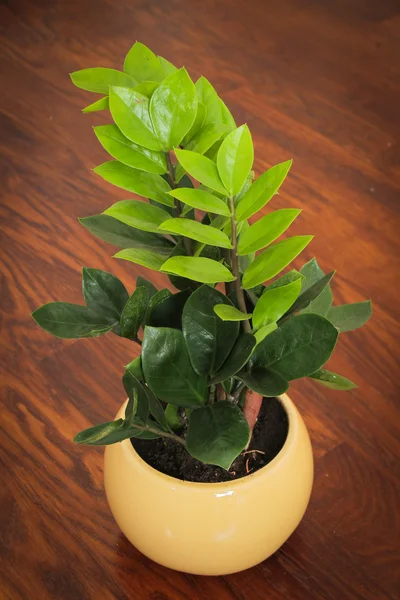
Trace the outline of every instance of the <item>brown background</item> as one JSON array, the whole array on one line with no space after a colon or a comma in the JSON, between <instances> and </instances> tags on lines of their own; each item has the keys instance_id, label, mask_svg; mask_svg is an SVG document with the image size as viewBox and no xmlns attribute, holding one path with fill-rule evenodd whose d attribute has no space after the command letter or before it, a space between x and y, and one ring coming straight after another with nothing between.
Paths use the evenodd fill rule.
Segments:
<instances>
[{"instance_id":1,"label":"brown background","mask_svg":"<svg viewBox=\"0 0 400 600\"><path fill-rule=\"evenodd\" d=\"M178 599L259 600L387 600L397 598L399 525L399 412L396 343L398 336L399 174L397 137L399 133L399 3L389 0L188 1L82 0L3 0L0 5L0 157L2 209L1 314L1 374L0 600ZM303 259L317 255L324 270L338 269L333 288L337 303L374 299L374 319L362 330L342 335L330 367L361 384L351 393L332 392L305 381L295 382L291 394L308 424L315 452L316 478L311 504L298 530L274 556L254 569L229 577L201 578L169 571L144 558L120 534L108 511L102 487L102 451L76 447L70 442L76 431L112 416L124 398L120 380L123 367L137 352L135 345L111 335L97 340L69 342L49 337L28 318L33 308L54 299L81 303L80 270L83 265L111 270L132 290L136 275L146 270L112 259L113 248L92 237L78 222L76 217L99 213L116 200L130 196L102 182L89 170L106 159L91 130L91 124L106 121L105 115L84 116L79 110L94 97L72 87L67 73L88 66L120 67L125 53L137 38L180 66L183 62L194 78L202 74L211 79L239 122L247 122L253 132L257 172L293 156L295 164L282 192L270 205L304 208L291 233L316 233Z\"/></svg>"}]
</instances>

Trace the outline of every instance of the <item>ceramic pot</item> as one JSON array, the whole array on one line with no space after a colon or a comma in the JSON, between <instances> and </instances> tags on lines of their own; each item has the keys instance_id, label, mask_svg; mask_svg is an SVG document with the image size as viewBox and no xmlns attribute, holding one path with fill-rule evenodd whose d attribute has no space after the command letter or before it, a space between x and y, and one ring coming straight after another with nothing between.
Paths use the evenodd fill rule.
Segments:
<instances>
[{"instance_id":1,"label":"ceramic pot","mask_svg":"<svg viewBox=\"0 0 400 600\"><path fill-rule=\"evenodd\" d=\"M289 426L287 439L279 454L267 465L254 473L231 482L215 483L198 483L182 481L161 473L150 466L139 457L129 440L107 446L105 453L105 486L108 502L115 520L129 541L146 556L167 567L189 573L205 575L222 575L240 571L256 565L274 553L295 530L303 516L310 498L313 478L313 462L311 444L303 419L288 396L283 394L280 399L288 415ZM120 409L117 418L124 415L126 403Z\"/></svg>"}]
</instances>

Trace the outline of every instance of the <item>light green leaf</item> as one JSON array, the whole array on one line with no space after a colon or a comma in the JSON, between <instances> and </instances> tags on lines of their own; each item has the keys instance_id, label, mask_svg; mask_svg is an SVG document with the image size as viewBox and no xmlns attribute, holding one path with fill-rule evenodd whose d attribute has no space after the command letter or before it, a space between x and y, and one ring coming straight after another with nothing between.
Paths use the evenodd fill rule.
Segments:
<instances>
[{"instance_id":1,"label":"light green leaf","mask_svg":"<svg viewBox=\"0 0 400 600\"><path fill-rule=\"evenodd\" d=\"M310 375L320 369L329 358L336 344L338 333L335 327L325 318L319 315L309 314L302 314L288 319L283 325L271 333L260 343L256 347L251 358L251 370L259 368L271 369L281 375L289 381Z\"/></svg>"},{"instance_id":2,"label":"light green leaf","mask_svg":"<svg viewBox=\"0 0 400 600\"><path fill-rule=\"evenodd\" d=\"M302 312L307 312L319 314L325 316L332 305L333 298L331 289L329 284L327 284L318 295L313 294L315 299L310 301L308 305L303 308ZM324 277L324 273L318 264L317 260L313 258L303 266L300 270L305 279L303 283L302 293L306 292L310 288ZM315 293L317 288L313 288Z\"/></svg>"},{"instance_id":3,"label":"light green leaf","mask_svg":"<svg viewBox=\"0 0 400 600\"><path fill-rule=\"evenodd\" d=\"M206 399L207 383L206 376L198 375L192 368L181 331L169 328L158 328L146 326L142 349L142 366L146 381L153 393L163 401L185 407L196 407L203 405Z\"/></svg>"},{"instance_id":4,"label":"light green leaf","mask_svg":"<svg viewBox=\"0 0 400 600\"><path fill-rule=\"evenodd\" d=\"M157 56L147 47L140 42L136 42L129 51L124 60L124 71L133 77L139 82L150 80L158 82L162 81L165 77L163 68Z\"/></svg>"},{"instance_id":5,"label":"light green leaf","mask_svg":"<svg viewBox=\"0 0 400 600\"><path fill-rule=\"evenodd\" d=\"M116 258L123 259L149 268L154 270L159 271L161 267L165 264L165 255L158 253L160 252L151 251L139 248L130 248L119 251L114 257Z\"/></svg>"},{"instance_id":6,"label":"light green leaf","mask_svg":"<svg viewBox=\"0 0 400 600\"><path fill-rule=\"evenodd\" d=\"M109 161L93 169L94 172L99 175L106 181L120 188L156 201L167 206L174 206L173 199L166 193L171 190L169 184L159 175L151 173L147 173L138 169L134 169L125 165L118 161Z\"/></svg>"},{"instance_id":7,"label":"light green leaf","mask_svg":"<svg viewBox=\"0 0 400 600\"><path fill-rule=\"evenodd\" d=\"M201 128L203 124L206 114L206 107L200 102L198 102L196 117L194 122L191 128L182 140L181 144L184 148L191 139Z\"/></svg>"},{"instance_id":8,"label":"light green leaf","mask_svg":"<svg viewBox=\"0 0 400 600\"><path fill-rule=\"evenodd\" d=\"M154 92L159 86L159 83L154 81L143 81L138 85L134 87L135 92L139 93L145 96L150 99Z\"/></svg>"},{"instance_id":9,"label":"light green leaf","mask_svg":"<svg viewBox=\"0 0 400 600\"><path fill-rule=\"evenodd\" d=\"M243 289L248 289L254 287L275 276L293 260L309 243L314 236L295 236L276 243L268 247L264 252L257 256L245 272L243 278L242 283Z\"/></svg>"},{"instance_id":10,"label":"light green leaf","mask_svg":"<svg viewBox=\"0 0 400 600\"><path fill-rule=\"evenodd\" d=\"M226 203L221 199L204 190L189 188L177 188L169 192L170 195L184 203L192 207L203 211L230 217L230 211Z\"/></svg>"},{"instance_id":11,"label":"light green leaf","mask_svg":"<svg viewBox=\"0 0 400 600\"><path fill-rule=\"evenodd\" d=\"M238 376L246 385L251 390L265 397L276 397L286 392L289 386L288 381L283 376L271 369L255 368L249 372L245 371L240 372Z\"/></svg>"},{"instance_id":12,"label":"light green leaf","mask_svg":"<svg viewBox=\"0 0 400 600\"><path fill-rule=\"evenodd\" d=\"M247 125L243 125L230 133L223 141L217 155L217 166L220 177L224 186L228 191L230 196L239 193L251 169L254 158L254 150L251 135Z\"/></svg>"},{"instance_id":13,"label":"light green leaf","mask_svg":"<svg viewBox=\"0 0 400 600\"><path fill-rule=\"evenodd\" d=\"M166 77L177 71L177 69L171 62L164 58L160 56L158 56L159 61L162 66L164 73L164 77Z\"/></svg>"},{"instance_id":14,"label":"light green leaf","mask_svg":"<svg viewBox=\"0 0 400 600\"><path fill-rule=\"evenodd\" d=\"M213 245L225 248L232 248L232 244L226 234L219 230L192 220L180 217L166 220L159 226L158 231L181 235L205 244Z\"/></svg>"},{"instance_id":15,"label":"light green leaf","mask_svg":"<svg viewBox=\"0 0 400 600\"><path fill-rule=\"evenodd\" d=\"M262 293L267 290L275 289L275 288L286 285L295 281L299 279L302 283L304 280L304 275L293 268L292 270L286 273L277 279L261 290L261 294Z\"/></svg>"},{"instance_id":16,"label":"light green leaf","mask_svg":"<svg viewBox=\"0 0 400 600\"><path fill-rule=\"evenodd\" d=\"M140 327L143 323L150 297L150 293L147 287L143 286L137 286L127 302L122 313L120 321L121 332L123 337L131 339L136 339Z\"/></svg>"},{"instance_id":17,"label":"light green leaf","mask_svg":"<svg viewBox=\"0 0 400 600\"><path fill-rule=\"evenodd\" d=\"M177 275L203 283L214 283L232 281L236 279L227 268L221 264L211 259L200 257L192 257L176 256L168 259L160 268L161 271L166 272L170 274Z\"/></svg>"},{"instance_id":18,"label":"light green leaf","mask_svg":"<svg viewBox=\"0 0 400 600\"><path fill-rule=\"evenodd\" d=\"M168 151L179 145L182 140L191 128L196 118L198 100L195 87L188 74L186 69L182 68L167 77L160 85L152 96L150 103L150 114L155 132L164 150Z\"/></svg>"},{"instance_id":19,"label":"light green leaf","mask_svg":"<svg viewBox=\"0 0 400 600\"><path fill-rule=\"evenodd\" d=\"M356 329L362 326L368 321L372 314L372 305L370 300L368 300L363 302L333 306L328 312L327 317L340 332L344 332Z\"/></svg>"},{"instance_id":20,"label":"light green leaf","mask_svg":"<svg viewBox=\"0 0 400 600\"><path fill-rule=\"evenodd\" d=\"M225 125L209 123L205 125L196 133L185 147L186 150L195 152L199 154L205 154L208 149L228 131ZM180 181L185 172L184 168L178 163L175 173L175 180L176 182Z\"/></svg>"},{"instance_id":21,"label":"light green leaf","mask_svg":"<svg viewBox=\"0 0 400 600\"><path fill-rule=\"evenodd\" d=\"M124 136L116 125L110 124L111 125L98 126L93 129L99 141L105 150L114 158L124 164L137 169L156 174L164 174L167 170L166 160L164 153L149 150L132 142Z\"/></svg>"},{"instance_id":22,"label":"light green leaf","mask_svg":"<svg viewBox=\"0 0 400 600\"><path fill-rule=\"evenodd\" d=\"M214 307L214 312L224 321L241 321L250 319L253 315L244 313L233 306L219 304Z\"/></svg>"},{"instance_id":23,"label":"light green leaf","mask_svg":"<svg viewBox=\"0 0 400 600\"><path fill-rule=\"evenodd\" d=\"M165 411L165 416L167 423L169 427L172 431L177 431L182 429L182 424L181 419L179 413L179 406L171 404L167 404Z\"/></svg>"},{"instance_id":24,"label":"light green leaf","mask_svg":"<svg viewBox=\"0 0 400 600\"><path fill-rule=\"evenodd\" d=\"M120 280L111 274L104 271L85 267L82 272L82 291L86 304L89 308L109 322L114 324L119 321L121 314L128 299L128 292Z\"/></svg>"},{"instance_id":25,"label":"light green leaf","mask_svg":"<svg viewBox=\"0 0 400 600\"><path fill-rule=\"evenodd\" d=\"M109 103L112 116L117 126L126 137L135 143L151 150L158 151L162 150L162 145L157 138L154 130L149 111L149 105L150 101L148 97L131 88L123 87L110 87Z\"/></svg>"},{"instance_id":26,"label":"light green leaf","mask_svg":"<svg viewBox=\"0 0 400 600\"><path fill-rule=\"evenodd\" d=\"M123 200L114 204L103 212L104 214L109 215L128 225L147 232L159 232L158 228L164 221L169 220L170 216L168 212L158 207L142 201L136 200Z\"/></svg>"},{"instance_id":27,"label":"light green leaf","mask_svg":"<svg viewBox=\"0 0 400 600\"><path fill-rule=\"evenodd\" d=\"M253 183L247 192L240 201L237 206L236 213L237 220L245 220L256 213L267 204L271 198L275 195L285 179L292 164L292 159L273 167L264 173L257 179Z\"/></svg>"},{"instance_id":28,"label":"light green leaf","mask_svg":"<svg viewBox=\"0 0 400 600\"><path fill-rule=\"evenodd\" d=\"M85 306L62 302L52 302L42 306L32 313L32 317L40 327L49 333L57 337L68 339L76 338L93 337L106 333L113 327L108 318L97 314Z\"/></svg>"},{"instance_id":29,"label":"light green leaf","mask_svg":"<svg viewBox=\"0 0 400 600\"><path fill-rule=\"evenodd\" d=\"M234 119L231 113L221 98L219 99L221 110L221 119L222 123L226 125L229 129L229 131L231 131L236 128L236 124Z\"/></svg>"},{"instance_id":30,"label":"light green leaf","mask_svg":"<svg viewBox=\"0 0 400 600\"><path fill-rule=\"evenodd\" d=\"M104 423L91 427L80 432L74 437L74 443L81 444L89 444L94 442L98 442L102 440L112 433L122 429L122 427L124 420L119 418L118 420Z\"/></svg>"},{"instance_id":31,"label":"light green leaf","mask_svg":"<svg viewBox=\"0 0 400 600\"><path fill-rule=\"evenodd\" d=\"M216 164L206 157L200 154L186 150L180 150L176 149L175 153L180 164L182 165L183 169L200 182L212 189L224 195L228 194L227 190L225 189L219 176Z\"/></svg>"},{"instance_id":32,"label":"light green leaf","mask_svg":"<svg viewBox=\"0 0 400 600\"><path fill-rule=\"evenodd\" d=\"M324 369L319 370L308 377L327 387L335 390L344 391L350 390L359 387L348 379L342 376L329 371Z\"/></svg>"},{"instance_id":33,"label":"light green leaf","mask_svg":"<svg viewBox=\"0 0 400 600\"><path fill-rule=\"evenodd\" d=\"M223 123L222 108L220 99L216 91L207 79L203 75L196 81L195 85L199 101L203 103L206 108L206 116L204 125L209 124Z\"/></svg>"},{"instance_id":34,"label":"light green leaf","mask_svg":"<svg viewBox=\"0 0 400 600\"><path fill-rule=\"evenodd\" d=\"M265 338L268 335L278 327L276 323L269 323L271 324L262 327L257 331L254 334L256 341L257 344L261 343Z\"/></svg>"},{"instance_id":35,"label":"light green leaf","mask_svg":"<svg viewBox=\"0 0 400 600\"><path fill-rule=\"evenodd\" d=\"M249 426L240 408L228 402L218 402L211 405L197 409L191 415L187 435L187 449L192 456L204 463L217 465L228 470L234 460L247 445L250 435Z\"/></svg>"},{"instance_id":36,"label":"light green leaf","mask_svg":"<svg viewBox=\"0 0 400 600\"><path fill-rule=\"evenodd\" d=\"M256 329L275 323L286 313L293 304L300 293L301 289L301 279L299 278L286 285L270 289L265 290L256 305L253 314L253 327Z\"/></svg>"},{"instance_id":37,"label":"light green leaf","mask_svg":"<svg viewBox=\"0 0 400 600\"><path fill-rule=\"evenodd\" d=\"M108 96L101 98L93 103L82 109L82 112L86 114L103 110L109 109L109 100Z\"/></svg>"},{"instance_id":38,"label":"light green leaf","mask_svg":"<svg viewBox=\"0 0 400 600\"><path fill-rule=\"evenodd\" d=\"M243 256L255 252L267 246L278 238L291 224L302 210L296 209L280 209L269 214L263 217L258 221L240 234L238 245L238 255Z\"/></svg>"},{"instance_id":39,"label":"light green leaf","mask_svg":"<svg viewBox=\"0 0 400 600\"><path fill-rule=\"evenodd\" d=\"M213 384L219 383L231 378L242 369L249 359L256 344L256 337L249 333L243 333L237 340L227 359L226 359L221 368L216 375L212 377L210 383Z\"/></svg>"},{"instance_id":40,"label":"light green leaf","mask_svg":"<svg viewBox=\"0 0 400 600\"><path fill-rule=\"evenodd\" d=\"M108 95L110 86L123 86L132 87L136 85L136 80L128 75L115 69L105 68L89 68L74 72L70 74L71 79L74 85L79 88L88 91L100 93Z\"/></svg>"}]
</instances>

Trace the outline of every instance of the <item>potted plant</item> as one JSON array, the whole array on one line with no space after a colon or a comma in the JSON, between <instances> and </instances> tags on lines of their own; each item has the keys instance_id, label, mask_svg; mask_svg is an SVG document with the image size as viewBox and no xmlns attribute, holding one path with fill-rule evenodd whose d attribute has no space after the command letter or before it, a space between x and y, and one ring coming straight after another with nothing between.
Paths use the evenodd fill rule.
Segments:
<instances>
[{"instance_id":1,"label":"potted plant","mask_svg":"<svg viewBox=\"0 0 400 600\"><path fill-rule=\"evenodd\" d=\"M88 428L74 438L78 444L105 445L105 486L110 507L121 529L138 549L161 564L187 572L212 575L240 571L265 559L285 541L301 520L310 496L313 472L312 451L304 422L286 393L290 381L305 377L325 386L344 391L356 387L347 378L324 369L340 333L362 326L372 314L370 301L333 307L330 284L334 272L325 275L314 258L298 270L283 271L311 241L311 235L293 236L277 241L301 212L295 208L271 210L259 219L259 213L277 193L292 165L289 159L254 178L252 137L246 124L237 127L230 111L204 76L193 83L185 68L178 69L137 42L125 57L123 71L106 68L83 69L70 75L75 86L103 96L84 109L85 113L109 109L113 123L93 128L99 141L113 159L93 169L98 176L140 198L123 200L106 207L103 214L81 218L82 225L96 236L120 248L115 257L164 274L177 291L158 289L141 275L131 296L118 278L99 269L83 268L83 306L54 301L36 310L32 316L42 329L60 338L85 338L113 334L127 338L141 347L140 355L126 365L122 380L127 398L114 420Z\"/></svg>"}]
</instances>

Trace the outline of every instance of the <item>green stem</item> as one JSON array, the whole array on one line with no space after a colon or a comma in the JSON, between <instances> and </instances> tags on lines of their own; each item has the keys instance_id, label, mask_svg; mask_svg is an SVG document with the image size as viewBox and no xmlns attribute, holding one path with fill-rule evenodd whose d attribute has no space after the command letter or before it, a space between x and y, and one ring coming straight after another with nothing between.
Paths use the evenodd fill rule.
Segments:
<instances>
[{"instance_id":1,"label":"green stem","mask_svg":"<svg viewBox=\"0 0 400 600\"><path fill-rule=\"evenodd\" d=\"M231 253L232 272L235 277L235 288L237 300L239 308L243 313L247 313L247 311L243 289L241 287L237 249L237 232L235 216L235 209L233 196L229 198L231 213L232 235L232 242L233 246ZM242 321L242 326L245 332L251 333L251 329L250 322L247 320Z\"/></svg>"},{"instance_id":2,"label":"green stem","mask_svg":"<svg viewBox=\"0 0 400 600\"><path fill-rule=\"evenodd\" d=\"M166 160L168 172L168 178L171 189L176 189L177 185L175 181L174 172L174 167L172 163L171 157L169 151L166 154ZM186 252L189 257L193 255L191 242L190 239L183 236L183 241ZM179 200L175 198L174 200L175 204L176 213L179 218L181 216L182 210L181 204Z\"/></svg>"},{"instance_id":3,"label":"green stem","mask_svg":"<svg viewBox=\"0 0 400 600\"><path fill-rule=\"evenodd\" d=\"M153 433L154 433L163 437L171 439L185 446L186 446L186 441L182 438L172 433L165 432L147 425L142 426L135 423L133 427L136 429L143 431L147 431Z\"/></svg>"},{"instance_id":4,"label":"green stem","mask_svg":"<svg viewBox=\"0 0 400 600\"><path fill-rule=\"evenodd\" d=\"M211 404L215 402L216 394L216 386L217 385L213 384L210 386L209 395L209 399L208 403Z\"/></svg>"}]
</instances>

